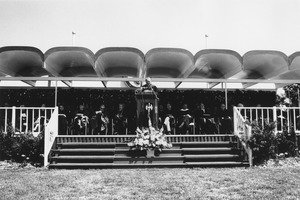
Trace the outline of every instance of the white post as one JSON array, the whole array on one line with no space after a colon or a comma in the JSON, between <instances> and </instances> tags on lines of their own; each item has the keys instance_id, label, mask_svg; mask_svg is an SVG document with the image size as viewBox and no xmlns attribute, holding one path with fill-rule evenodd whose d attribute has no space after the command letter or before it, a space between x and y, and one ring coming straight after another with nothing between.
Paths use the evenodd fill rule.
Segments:
<instances>
[{"instance_id":1,"label":"white post","mask_svg":"<svg viewBox=\"0 0 300 200\"><path fill-rule=\"evenodd\" d=\"M250 145L246 144L248 153L249 164L251 168L253 166L253 162L252 149L248 146ZM245 133L247 136L247 140L251 140L250 139L252 135L252 127L246 124L245 123L246 128L245 126L246 133Z\"/></svg>"},{"instance_id":2,"label":"white post","mask_svg":"<svg viewBox=\"0 0 300 200\"><path fill-rule=\"evenodd\" d=\"M234 106L233 109L234 113L233 111L234 116L233 117L234 129L234 133L236 136L237 132L237 119L238 121L237 116L237 112L236 114L237 110L236 106Z\"/></svg>"},{"instance_id":3,"label":"white post","mask_svg":"<svg viewBox=\"0 0 300 200\"><path fill-rule=\"evenodd\" d=\"M227 89L227 84L225 81L224 85L225 83L225 101L226 109L228 109L228 102Z\"/></svg>"},{"instance_id":4,"label":"white post","mask_svg":"<svg viewBox=\"0 0 300 200\"><path fill-rule=\"evenodd\" d=\"M273 122L276 122L275 128L274 132L275 130L275 135L277 135L277 111L276 106L273 106Z\"/></svg>"},{"instance_id":5,"label":"white post","mask_svg":"<svg viewBox=\"0 0 300 200\"><path fill-rule=\"evenodd\" d=\"M7 120L8 112L7 114L8 110L9 109L5 108L5 120L4 127L5 125L4 130L4 132L7 133Z\"/></svg>"},{"instance_id":6,"label":"white post","mask_svg":"<svg viewBox=\"0 0 300 200\"><path fill-rule=\"evenodd\" d=\"M47 123L45 127L44 142L44 166L47 166L49 163L48 157L54 142L58 134L58 107L55 107L54 112L53 112L49 121L49 123ZM46 122L46 119L45 120Z\"/></svg>"},{"instance_id":7,"label":"white post","mask_svg":"<svg viewBox=\"0 0 300 200\"><path fill-rule=\"evenodd\" d=\"M16 108L14 105L12 108L12 124L13 130L15 130L16 120Z\"/></svg>"},{"instance_id":8,"label":"white post","mask_svg":"<svg viewBox=\"0 0 300 200\"><path fill-rule=\"evenodd\" d=\"M57 79L55 82L55 105L54 105L56 108L57 104Z\"/></svg>"}]
</instances>

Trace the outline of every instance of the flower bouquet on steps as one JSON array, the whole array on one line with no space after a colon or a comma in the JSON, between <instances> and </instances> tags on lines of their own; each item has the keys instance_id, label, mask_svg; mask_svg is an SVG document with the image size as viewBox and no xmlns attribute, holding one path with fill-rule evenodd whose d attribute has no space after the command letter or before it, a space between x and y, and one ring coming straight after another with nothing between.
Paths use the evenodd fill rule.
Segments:
<instances>
[{"instance_id":1,"label":"flower bouquet on steps","mask_svg":"<svg viewBox=\"0 0 300 200\"><path fill-rule=\"evenodd\" d=\"M148 127L150 128L137 128L136 132L136 136L132 141L127 144L130 148L131 153L136 156L145 156L147 155L147 151L154 151L154 155L157 156L162 152L162 149L167 148L171 148L172 144L167 141L164 134L162 128L161 130L157 130L152 127Z\"/></svg>"}]
</instances>

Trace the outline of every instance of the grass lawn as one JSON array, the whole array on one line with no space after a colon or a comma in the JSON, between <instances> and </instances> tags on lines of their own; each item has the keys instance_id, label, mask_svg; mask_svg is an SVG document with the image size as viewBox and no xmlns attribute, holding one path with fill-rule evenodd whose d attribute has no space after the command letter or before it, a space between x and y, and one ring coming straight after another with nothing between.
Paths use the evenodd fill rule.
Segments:
<instances>
[{"instance_id":1,"label":"grass lawn","mask_svg":"<svg viewBox=\"0 0 300 200\"><path fill-rule=\"evenodd\" d=\"M129 169L114 169L92 170L50 170L42 169L0 170L0 199L26 199L30 200L45 199L153 199L259 199L300 199L300 168L284 167L286 168L254 168L250 169L240 168L179 168Z\"/></svg>"}]
</instances>

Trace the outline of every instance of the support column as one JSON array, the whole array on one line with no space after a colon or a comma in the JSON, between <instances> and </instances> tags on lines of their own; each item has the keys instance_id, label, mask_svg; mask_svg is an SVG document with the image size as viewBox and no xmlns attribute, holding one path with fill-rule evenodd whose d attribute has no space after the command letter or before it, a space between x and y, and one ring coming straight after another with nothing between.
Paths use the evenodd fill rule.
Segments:
<instances>
[{"instance_id":1,"label":"support column","mask_svg":"<svg viewBox=\"0 0 300 200\"><path fill-rule=\"evenodd\" d=\"M225 83L225 105L227 110L228 108L228 97L227 94L228 96L227 91L228 93L227 88L227 84L225 81L224 85Z\"/></svg>"},{"instance_id":2,"label":"support column","mask_svg":"<svg viewBox=\"0 0 300 200\"><path fill-rule=\"evenodd\" d=\"M56 78L55 85L55 104L54 104L56 108L57 104L57 80Z\"/></svg>"}]
</instances>

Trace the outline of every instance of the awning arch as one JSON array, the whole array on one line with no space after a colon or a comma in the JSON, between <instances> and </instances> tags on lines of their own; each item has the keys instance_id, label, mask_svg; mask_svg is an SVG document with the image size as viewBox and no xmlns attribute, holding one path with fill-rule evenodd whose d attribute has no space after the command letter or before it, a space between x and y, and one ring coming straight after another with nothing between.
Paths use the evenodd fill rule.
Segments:
<instances>
[{"instance_id":1,"label":"awning arch","mask_svg":"<svg viewBox=\"0 0 300 200\"><path fill-rule=\"evenodd\" d=\"M97 75L94 69L94 53L90 50L86 48L80 47L56 47L48 50L45 54L45 62L46 68L49 72L55 76L62 77L96 77Z\"/></svg>"},{"instance_id":2,"label":"awning arch","mask_svg":"<svg viewBox=\"0 0 300 200\"><path fill-rule=\"evenodd\" d=\"M195 64L194 69L189 76L189 77L194 78L222 78L226 79L229 78L242 70L242 57L236 52L231 50L213 49L205 49L207 50L202 50L196 53L195 58Z\"/></svg>"},{"instance_id":3,"label":"awning arch","mask_svg":"<svg viewBox=\"0 0 300 200\"><path fill-rule=\"evenodd\" d=\"M95 55L95 70L99 76L106 77L135 77L137 78L141 77L144 72L144 53L139 50L135 48L125 47L110 47L108 48L104 48L98 51Z\"/></svg>"},{"instance_id":4,"label":"awning arch","mask_svg":"<svg viewBox=\"0 0 300 200\"><path fill-rule=\"evenodd\" d=\"M0 73L12 76L24 76L28 77L43 76L48 74L46 70L43 68L44 56L42 52L38 49L34 47L20 46L11 46L7 47L4 47L0 48Z\"/></svg>"},{"instance_id":5,"label":"awning arch","mask_svg":"<svg viewBox=\"0 0 300 200\"><path fill-rule=\"evenodd\" d=\"M156 49L152 49L146 53L145 58L146 68L146 72L145 76L150 77L157 77L162 78L166 77L171 78L183 78L185 74L189 69L193 67L194 63L194 58L192 54L188 51L184 49L174 48L154 48Z\"/></svg>"}]
</instances>

